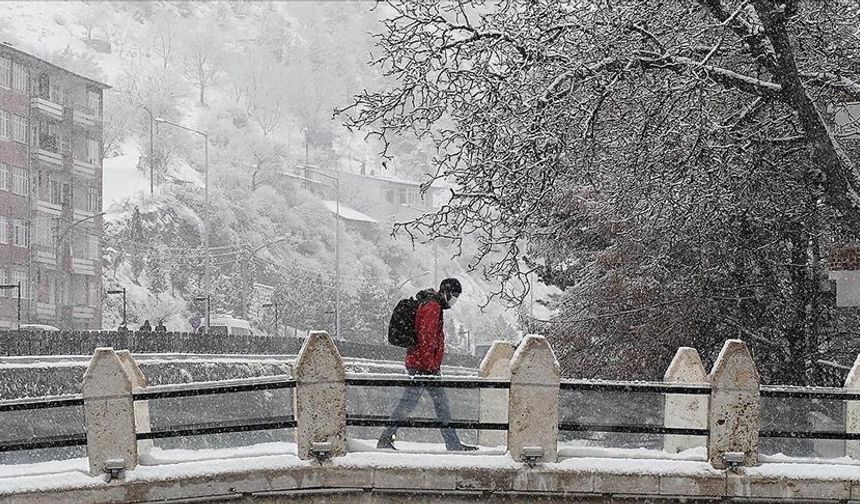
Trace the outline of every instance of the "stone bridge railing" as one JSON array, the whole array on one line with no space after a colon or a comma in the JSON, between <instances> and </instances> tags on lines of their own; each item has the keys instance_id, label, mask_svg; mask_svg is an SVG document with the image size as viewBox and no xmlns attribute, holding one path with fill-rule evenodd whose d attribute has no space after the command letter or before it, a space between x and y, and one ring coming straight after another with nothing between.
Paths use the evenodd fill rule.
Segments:
<instances>
[{"instance_id":1,"label":"stone bridge railing","mask_svg":"<svg viewBox=\"0 0 860 504\"><path fill-rule=\"evenodd\" d=\"M67 355L91 355L96 348L109 347L119 350L128 350L135 353L240 354L269 354L274 355L297 354L305 339L289 336L200 334L187 332L82 331L39 332L10 330L0 330L0 356ZM334 341L341 354L349 357L402 361L405 353L403 349L386 344L382 341L378 344L348 341ZM481 360L473 355L450 352L446 357L446 364L458 366L477 367Z\"/></svg>"},{"instance_id":2,"label":"stone bridge railing","mask_svg":"<svg viewBox=\"0 0 860 504\"><path fill-rule=\"evenodd\" d=\"M505 483L482 481L468 483L480 493L497 488L516 491L518 471L525 471L519 490L530 492L565 492L569 485L597 495L607 494L607 481L614 481L613 493L643 496L656 493L679 497L786 497L846 500L860 493L860 467L849 476L837 471L836 476L802 475L791 482L778 471L769 476L743 470L759 466L759 439L766 437L801 437L845 440L849 457L860 458L860 366L856 364L844 389L761 386L752 357L742 340L727 340L710 373L706 373L695 349L679 349L662 383L561 380L558 362L545 338L528 335L515 350L509 343L497 342L481 363L481 378L412 379L346 374L339 351L327 333L315 332L304 342L291 375L262 379L149 387L129 352L98 348L83 379L82 395L0 402L0 413L56 407L83 406L86 433L0 443L0 451L85 445L91 476L137 470L141 455L151 448L152 439L255 430L294 429L297 459L323 464L319 470L348 457L347 427L396 425L400 427L478 429L480 445L503 447L506 458L516 465L505 465ZM558 453L560 431L622 432L665 435L664 451L673 452L703 445L707 455L707 469L689 461L692 470L654 479L647 466L621 480L594 461L576 470L588 476L588 485L565 472ZM456 420L445 424L433 419L392 420L388 415L348 415L347 387L408 387L413 386L480 389L479 421ZM149 403L157 399L284 388L292 390L292 413L264 419L202 423L154 431L149 420ZM651 392L665 395L663 425L560 422L560 393L571 390ZM764 397L841 400L847 405L844 431L769 431L760 429L760 399ZM528 474L543 467L550 472L535 480ZM427 476L415 473L423 490L429 490ZM400 481L404 488L418 489L406 478ZM436 470L417 464L415 470Z\"/></svg>"}]
</instances>

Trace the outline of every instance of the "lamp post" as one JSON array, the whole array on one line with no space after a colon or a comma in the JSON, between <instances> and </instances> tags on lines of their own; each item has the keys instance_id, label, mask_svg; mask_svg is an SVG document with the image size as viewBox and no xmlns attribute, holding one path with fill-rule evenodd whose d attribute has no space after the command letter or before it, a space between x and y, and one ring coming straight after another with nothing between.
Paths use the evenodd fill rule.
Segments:
<instances>
[{"instance_id":1,"label":"lamp post","mask_svg":"<svg viewBox=\"0 0 860 504\"><path fill-rule=\"evenodd\" d=\"M150 172L150 191L151 197L154 193L154 117L150 109L144 106L144 110L148 113L150 120L149 128L150 146L149 164Z\"/></svg>"},{"instance_id":2,"label":"lamp post","mask_svg":"<svg viewBox=\"0 0 860 504\"><path fill-rule=\"evenodd\" d=\"M20 329L21 315L21 283L19 280L16 284L12 284L0 285L0 290L13 289L17 289L17 323L18 329Z\"/></svg>"},{"instance_id":3,"label":"lamp post","mask_svg":"<svg viewBox=\"0 0 860 504\"><path fill-rule=\"evenodd\" d=\"M196 296L194 299L197 301L206 301L205 323L204 330L205 334L209 332L210 324L210 306L211 298L210 294L205 296Z\"/></svg>"},{"instance_id":4,"label":"lamp post","mask_svg":"<svg viewBox=\"0 0 860 504\"><path fill-rule=\"evenodd\" d=\"M107 290L107 294L122 294L122 312L123 316L122 323L123 326L127 326L126 307L126 288L122 288L121 290Z\"/></svg>"},{"instance_id":5,"label":"lamp post","mask_svg":"<svg viewBox=\"0 0 860 504\"><path fill-rule=\"evenodd\" d=\"M77 225L105 214L107 212L103 211L80 219L73 222L60 232L61 221L56 217L56 225L54 229L55 236L54 249L54 255L56 266L55 291L54 295L55 301L55 308L58 320L62 298L61 294L63 290L62 285L63 284L61 270L60 249L62 241L69 232Z\"/></svg>"},{"instance_id":6,"label":"lamp post","mask_svg":"<svg viewBox=\"0 0 860 504\"><path fill-rule=\"evenodd\" d=\"M278 331L279 326L278 319L278 307L279 305L276 301L271 303L266 303L262 305L263 308L274 307L274 320L275 334L279 336L281 335Z\"/></svg>"},{"instance_id":7,"label":"lamp post","mask_svg":"<svg viewBox=\"0 0 860 504\"><path fill-rule=\"evenodd\" d=\"M182 125L172 122L160 117L157 117L153 119L157 123L164 123L188 131L201 135L204 140L204 234L205 248L204 283L204 291L207 297L211 294L210 251L210 234L209 230L210 224L209 193L208 145L208 134L204 132ZM207 333L209 329L209 321L207 316L206 329ZM208 314L208 301L207 303L207 312Z\"/></svg>"},{"instance_id":8,"label":"lamp post","mask_svg":"<svg viewBox=\"0 0 860 504\"><path fill-rule=\"evenodd\" d=\"M309 168L305 165L304 170L335 181L336 211L336 229L335 242L336 264L335 312L335 336L340 340L340 316L341 312L340 305L340 210L340 200L339 177L333 176L320 171ZM287 173L280 173L284 176L322 185L329 187L329 185L309 178Z\"/></svg>"}]
</instances>

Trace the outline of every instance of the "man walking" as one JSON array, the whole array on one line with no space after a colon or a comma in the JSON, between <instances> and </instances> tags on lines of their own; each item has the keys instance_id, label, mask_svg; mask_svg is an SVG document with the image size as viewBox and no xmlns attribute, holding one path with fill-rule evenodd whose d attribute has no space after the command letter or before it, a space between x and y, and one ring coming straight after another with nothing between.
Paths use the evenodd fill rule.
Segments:
<instances>
[{"instance_id":1,"label":"man walking","mask_svg":"<svg viewBox=\"0 0 860 504\"><path fill-rule=\"evenodd\" d=\"M417 342L416 346L408 350L405 360L405 367L410 376L419 378L436 377L440 376L441 365L444 357L445 341L443 326L443 311L453 307L462 291L461 283L455 277L442 280L438 292L430 289L418 293L416 299L419 303L414 320ZM392 414L392 419L404 419L416 407L423 389L427 391L433 401L437 417L443 424L452 421L446 390L442 387L411 386L405 388L402 398ZM477 450L476 446L463 444L454 429L443 427L441 432L448 451L466 451ZM393 444L397 427L389 426L383 433L378 441L377 448L384 449L395 449Z\"/></svg>"}]
</instances>

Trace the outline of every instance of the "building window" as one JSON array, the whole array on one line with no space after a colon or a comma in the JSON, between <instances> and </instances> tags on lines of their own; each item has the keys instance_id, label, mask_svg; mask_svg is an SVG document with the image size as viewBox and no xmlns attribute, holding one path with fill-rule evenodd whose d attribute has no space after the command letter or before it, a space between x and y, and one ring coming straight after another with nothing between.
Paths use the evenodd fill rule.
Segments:
<instances>
[{"instance_id":1,"label":"building window","mask_svg":"<svg viewBox=\"0 0 860 504\"><path fill-rule=\"evenodd\" d=\"M25 220L17 219L12 219L12 244L21 247L29 247L29 228L28 224Z\"/></svg>"},{"instance_id":2,"label":"building window","mask_svg":"<svg viewBox=\"0 0 860 504\"><path fill-rule=\"evenodd\" d=\"M95 186L88 186L86 190L86 195L85 210L89 212L96 212L98 208L97 193Z\"/></svg>"},{"instance_id":3,"label":"building window","mask_svg":"<svg viewBox=\"0 0 860 504\"><path fill-rule=\"evenodd\" d=\"M99 116L101 108L101 97L99 92L91 90L87 90L87 101L86 105L92 115Z\"/></svg>"},{"instance_id":4,"label":"building window","mask_svg":"<svg viewBox=\"0 0 860 504\"><path fill-rule=\"evenodd\" d=\"M17 91L27 92L29 88L29 71L22 65L13 62L12 67L12 88Z\"/></svg>"},{"instance_id":5,"label":"building window","mask_svg":"<svg viewBox=\"0 0 860 504\"><path fill-rule=\"evenodd\" d=\"M87 138L87 161L92 164L100 164L100 145L98 140L90 138Z\"/></svg>"},{"instance_id":6,"label":"building window","mask_svg":"<svg viewBox=\"0 0 860 504\"><path fill-rule=\"evenodd\" d=\"M72 241L73 253L73 257L82 259L95 260L99 257L99 245L98 238L88 233L83 233L75 236Z\"/></svg>"},{"instance_id":7,"label":"building window","mask_svg":"<svg viewBox=\"0 0 860 504\"><path fill-rule=\"evenodd\" d=\"M0 86L4 87L9 88L11 84L12 64L10 59L4 57L0 57Z\"/></svg>"},{"instance_id":8,"label":"building window","mask_svg":"<svg viewBox=\"0 0 860 504\"><path fill-rule=\"evenodd\" d=\"M49 180L50 198L50 203L57 205L62 205L62 182L55 180Z\"/></svg>"},{"instance_id":9,"label":"building window","mask_svg":"<svg viewBox=\"0 0 860 504\"><path fill-rule=\"evenodd\" d=\"M27 170L25 168L11 167L11 191L15 194L26 196L28 195L29 177Z\"/></svg>"},{"instance_id":10,"label":"building window","mask_svg":"<svg viewBox=\"0 0 860 504\"><path fill-rule=\"evenodd\" d=\"M55 242L52 230L52 220L48 217L39 216L35 218L34 225L35 230L34 243L48 247L54 247Z\"/></svg>"},{"instance_id":11,"label":"building window","mask_svg":"<svg viewBox=\"0 0 860 504\"><path fill-rule=\"evenodd\" d=\"M406 204L407 200L406 194L406 190L404 189L399 189L398 192L398 203L401 204Z\"/></svg>"},{"instance_id":12,"label":"building window","mask_svg":"<svg viewBox=\"0 0 860 504\"><path fill-rule=\"evenodd\" d=\"M20 281L21 289L21 299L29 299L28 295L29 295L27 270L12 270L8 280L8 284L16 284ZM17 294L14 290L10 291L11 296L17 296Z\"/></svg>"},{"instance_id":13,"label":"building window","mask_svg":"<svg viewBox=\"0 0 860 504\"><path fill-rule=\"evenodd\" d=\"M88 235L89 254L89 258L93 260L97 260L100 258L99 241L98 236Z\"/></svg>"},{"instance_id":14,"label":"building window","mask_svg":"<svg viewBox=\"0 0 860 504\"><path fill-rule=\"evenodd\" d=\"M8 112L0 110L0 138L7 139L10 137L9 115Z\"/></svg>"},{"instance_id":15,"label":"building window","mask_svg":"<svg viewBox=\"0 0 860 504\"><path fill-rule=\"evenodd\" d=\"M10 180L11 176L10 171L10 167L5 163L0 163L0 190L8 191L10 188Z\"/></svg>"},{"instance_id":16,"label":"building window","mask_svg":"<svg viewBox=\"0 0 860 504\"><path fill-rule=\"evenodd\" d=\"M8 244L8 222L6 216L0 216L0 244Z\"/></svg>"},{"instance_id":17,"label":"building window","mask_svg":"<svg viewBox=\"0 0 860 504\"><path fill-rule=\"evenodd\" d=\"M386 201L390 203L394 203L394 191L390 189L388 190L386 190Z\"/></svg>"},{"instance_id":18,"label":"building window","mask_svg":"<svg viewBox=\"0 0 860 504\"><path fill-rule=\"evenodd\" d=\"M14 141L25 143L27 142L27 119L24 117L13 115L12 137Z\"/></svg>"}]
</instances>

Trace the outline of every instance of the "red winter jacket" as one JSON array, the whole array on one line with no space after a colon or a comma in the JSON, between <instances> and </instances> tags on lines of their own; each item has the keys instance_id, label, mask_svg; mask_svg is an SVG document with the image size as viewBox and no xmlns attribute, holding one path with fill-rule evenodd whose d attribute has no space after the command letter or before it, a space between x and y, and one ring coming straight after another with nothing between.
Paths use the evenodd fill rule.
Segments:
<instances>
[{"instance_id":1,"label":"red winter jacket","mask_svg":"<svg viewBox=\"0 0 860 504\"><path fill-rule=\"evenodd\" d=\"M445 339L443 329L443 318L441 302L434 296L417 307L415 318L415 325L418 344L407 352L405 362L407 368L425 372L434 373L439 371L444 357L445 345Z\"/></svg>"}]
</instances>

